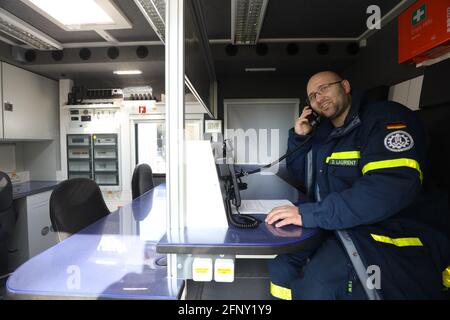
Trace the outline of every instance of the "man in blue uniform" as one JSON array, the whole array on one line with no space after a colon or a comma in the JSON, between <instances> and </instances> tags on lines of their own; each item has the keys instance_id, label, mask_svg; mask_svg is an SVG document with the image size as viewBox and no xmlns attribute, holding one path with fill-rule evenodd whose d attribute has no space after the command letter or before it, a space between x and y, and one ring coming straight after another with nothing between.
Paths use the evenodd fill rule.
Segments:
<instances>
[{"instance_id":1,"label":"man in blue uniform","mask_svg":"<svg viewBox=\"0 0 450 320\"><path fill-rule=\"evenodd\" d=\"M420 200L426 175L424 133L414 113L398 103L385 101L365 104L362 94L352 90L349 82L333 72L325 71L313 75L306 86L310 107L306 107L290 131L287 152L300 148L287 158L287 165L291 174L306 186L309 202L294 206L275 207L267 216L266 223L280 227L289 224L307 227L316 227L327 230L327 237L319 247L291 254L281 255L268 263L271 277L271 294L277 299L438 299L442 297L442 279L449 274L449 251L447 236L426 225L427 216L445 212L439 209L427 210L425 202ZM321 117L320 125L313 129L308 119L313 110Z\"/></svg>"}]
</instances>

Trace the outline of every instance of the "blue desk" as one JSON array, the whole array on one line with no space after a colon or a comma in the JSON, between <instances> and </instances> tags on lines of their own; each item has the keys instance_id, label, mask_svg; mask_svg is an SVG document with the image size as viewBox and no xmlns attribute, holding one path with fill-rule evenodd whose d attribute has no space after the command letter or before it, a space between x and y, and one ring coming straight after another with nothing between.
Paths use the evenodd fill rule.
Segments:
<instances>
[{"instance_id":1,"label":"blue desk","mask_svg":"<svg viewBox=\"0 0 450 320\"><path fill-rule=\"evenodd\" d=\"M164 253L191 254L224 254L247 255L268 255L285 253L312 247L316 245L317 241L321 241L321 233L316 229L303 228L291 225L280 228L264 223L265 215L253 215L263 222L253 229L243 229L230 226L227 230L211 228L207 230L203 229L189 228L185 228L184 234L182 239L172 240L166 235L161 239L157 245L157 252Z\"/></svg>"},{"instance_id":2,"label":"blue desk","mask_svg":"<svg viewBox=\"0 0 450 320\"><path fill-rule=\"evenodd\" d=\"M304 229L292 226L277 229L264 223L254 230L237 229L231 227L227 230L211 230L207 233L202 230L188 229L182 242L170 242L165 235L166 229L166 206L165 185L160 185L129 204L70 237L64 241L34 257L18 268L8 280L7 287L8 297L29 299L50 298L67 299L71 298L164 299L178 299L183 288L184 279L167 279L167 269L158 265L158 259L164 257L163 253L204 253L265 254L285 252L298 249L318 239L319 233L314 229ZM157 246L160 253L156 251Z\"/></svg>"},{"instance_id":3,"label":"blue desk","mask_svg":"<svg viewBox=\"0 0 450 320\"><path fill-rule=\"evenodd\" d=\"M30 181L26 182L20 183L13 185L13 200L26 197L31 195L40 193L54 189L59 182L57 181Z\"/></svg>"},{"instance_id":4,"label":"blue desk","mask_svg":"<svg viewBox=\"0 0 450 320\"><path fill-rule=\"evenodd\" d=\"M166 267L158 266L157 261L165 255L155 253L155 245L165 232L165 185L152 190L136 200L79 232L53 247L34 257L18 268L8 280L6 285L8 297L16 299L47 299L51 298L64 299L94 298L141 299L177 299L182 290L184 281L180 279L168 279Z\"/></svg>"}]
</instances>

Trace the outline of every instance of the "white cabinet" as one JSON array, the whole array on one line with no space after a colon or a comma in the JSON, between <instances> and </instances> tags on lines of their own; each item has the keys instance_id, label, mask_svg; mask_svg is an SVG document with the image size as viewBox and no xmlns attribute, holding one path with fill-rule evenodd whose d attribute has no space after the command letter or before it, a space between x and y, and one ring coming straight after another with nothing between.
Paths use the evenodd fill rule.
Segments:
<instances>
[{"instance_id":1,"label":"white cabinet","mask_svg":"<svg viewBox=\"0 0 450 320\"><path fill-rule=\"evenodd\" d=\"M398 102L406 106L412 110L419 110L420 99L423 80L424 76L423 75L400 83L399 83L390 87L389 96L389 100Z\"/></svg>"},{"instance_id":2,"label":"white cabinet","mask_svg":"<svg viewBox=\"0 0 450 320\"><path fill-rule=\"evenodd\" d=\"M18 218L12 238L9 247L10 254L9 259L10 270L14 270L23 263L32 257L40 253L58 243L57 233L52 230L49 212L49 202L51 191L41 193L15 200L15 208L18 214Z\"/></svg>"},{"instance_id":3,"label":"white cabinet","mask_svg":"<svg viewBox=\"0 0 450 320\"><path fill-rule=\"evenodd\" d=\"M3 95L2 99L3 127L3 139L54 139L58 133L58 82L3 62L2 62L2 87Z\"/></svg>"}]
</instances>

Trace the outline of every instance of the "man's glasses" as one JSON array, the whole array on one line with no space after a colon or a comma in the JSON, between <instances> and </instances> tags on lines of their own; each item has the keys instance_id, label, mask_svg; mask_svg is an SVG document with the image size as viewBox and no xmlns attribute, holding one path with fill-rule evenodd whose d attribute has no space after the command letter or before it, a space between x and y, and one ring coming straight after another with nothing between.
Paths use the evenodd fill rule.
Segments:
<instances>
[{"instance_id":1,"label":"man's glasses","mask_svg":"<svg viewBox=\"0 0 450 320\"><path fill-rule=\"evenodd\" d=\"M309 94L307 98L308 98L309 105L311 105L311 103L315 103L318 94L322 95L326 93L331 86L342 82L344 80L340 80L338 81L333 82L325 84L324 84L318 87L318 90Z\"/></svg>"}]
</instances>

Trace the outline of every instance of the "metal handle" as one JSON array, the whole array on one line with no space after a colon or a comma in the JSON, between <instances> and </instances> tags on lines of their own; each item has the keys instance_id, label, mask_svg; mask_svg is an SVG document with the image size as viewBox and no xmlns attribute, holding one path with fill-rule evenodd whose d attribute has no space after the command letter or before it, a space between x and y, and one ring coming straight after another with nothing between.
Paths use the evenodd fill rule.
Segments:
<instances>
[{"instance_id":1,"label":"metal handle","mask_svg":"<svg viewBox=\"0 0 450 320\"><path fill-rule=\"evenodd\" d=\"M7 111L12 112L13 110L13 104L7 101L5 101L4 104L4 110Z\"/></svg>"}]
</instances>

